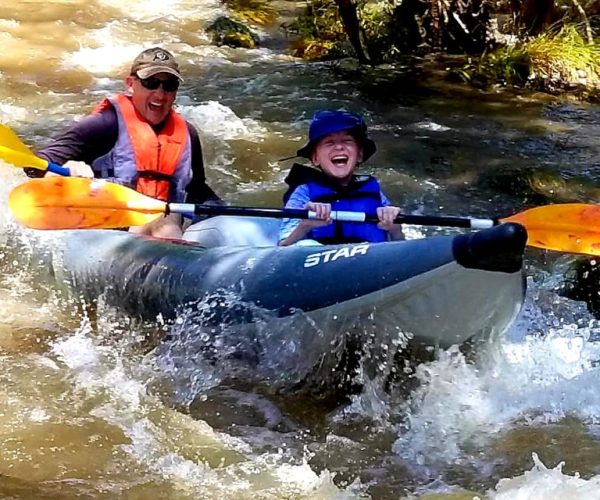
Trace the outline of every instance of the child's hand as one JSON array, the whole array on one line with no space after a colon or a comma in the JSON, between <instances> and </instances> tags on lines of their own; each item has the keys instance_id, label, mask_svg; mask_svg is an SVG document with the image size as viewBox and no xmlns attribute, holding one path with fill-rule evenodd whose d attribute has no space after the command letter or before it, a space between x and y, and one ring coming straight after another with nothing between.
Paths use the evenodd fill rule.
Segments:
<instances>
[{"instance_id":1,"label":"child's hand","mask_svg":"<svg viewBox=\"0 0 600 500\"><path fill-rule=\"evenodd\" d=\"M395 224L394 220L400 213L399 207L389 206L377 208L377 215L379 219L378 227L388 232L392 240L404 240L404 236L401 224Z\"/></svg>"},{"instance_id":2,"label":"child's hand","mask_svg":"<svg viewBox=\"0 0 600 500\"><path fill-rule=\"evenodd\" d=\"M305 205L305 209L315 212L317 219L323 220L327 220L331 223L331 204L323 203L310 202Z\"/></svg>"},{"instance_id":3,"label":"child's hand","mask_svg":"<svg viewBox=\"0 0 600 500\"><path fill-rule=\"evenodd\" d=\"M377 214L379 221L378 228L388 231L392 230L394 227L394 219L399 215L400 211L399 207L389 206L383 207L377 207Z\"/></svg>"},{"instance_id":4,"label":"child's hand","mask_svg":"<svg viewBox=\"0 0 600 500\"><path fill-rule=\"evenodd\" d=\"M325 203L320 203L310 202L305 205L305 209L315 212L316 216L316 219L307 219L302 221L303 226L312 228L324 226L329 224L332 222L331 215L331 204Z\"/></svg>"}]
</instances>

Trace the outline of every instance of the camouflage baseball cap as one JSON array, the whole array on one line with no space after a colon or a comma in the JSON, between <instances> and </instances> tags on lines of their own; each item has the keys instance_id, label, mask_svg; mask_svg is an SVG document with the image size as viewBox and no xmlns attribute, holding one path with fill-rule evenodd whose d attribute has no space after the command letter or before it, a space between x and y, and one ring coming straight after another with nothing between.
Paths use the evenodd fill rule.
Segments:
<instances>
[{"instance_id":1,"label":"camouflage baseball cap","mask_svg":"<svg viewBox=\"0 0 600 500\"><path fill-rule=\"evenodd\" d=\"M140 78L144 79L162 72L168 73L173 75L183 82L183 79L179 71L179 67L173 55L166 50L159 47L154 47L142 51L134 60L131 69L130 75L136 75Z\"/></svg>"}]
</instances>

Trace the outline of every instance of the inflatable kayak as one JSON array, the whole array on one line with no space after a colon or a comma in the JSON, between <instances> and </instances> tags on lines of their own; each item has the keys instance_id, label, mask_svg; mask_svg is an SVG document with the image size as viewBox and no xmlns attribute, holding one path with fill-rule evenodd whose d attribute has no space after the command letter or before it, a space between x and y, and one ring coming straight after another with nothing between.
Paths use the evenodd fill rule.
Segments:
<instances>
[{"instance_id":1,"label":"inflatable kayak","mask_svg":"<svg viewBox=\"0 0 600 500\"><path fill-rule=\"evenodd\" d=\"M525 283L522 273L522 261L527 235L523 226L511 223L472 233L405 241L324 246L274 247L279 221L275 219L221 216L208 219L188 228L182 242L141 237L123 231L103 230L64 231L60 269L54 271L85 298L93 300L103 295L105 301L130 315L151 320L161 317L167 320L195 317L186 325L204 323L204 336L227 324L229 332L245 330L244 350L263 353L269 341L280 357L282 348L299 363L327 365L323 360L324 353L332 352L338 357L348 332L391 330L416 344L445 347L506 330L516 317L524 299ZM252 324L262 324L262 337L246 328Z\"/></svg>"}]
</instances>

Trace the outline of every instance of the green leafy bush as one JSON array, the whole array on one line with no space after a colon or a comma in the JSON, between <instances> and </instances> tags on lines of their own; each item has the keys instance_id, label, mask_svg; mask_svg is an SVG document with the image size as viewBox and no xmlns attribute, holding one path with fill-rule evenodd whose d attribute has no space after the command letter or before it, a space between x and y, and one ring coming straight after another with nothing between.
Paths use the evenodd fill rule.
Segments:
<instances>
[{"instance_id":1,"label":"green leafy bush","mask_svg":"<svg viewBox=\"0 0 600 500\"><path fill-rule=\"evenodd\" d=\"M225 5L236 14L243 19L252 23L260 25L266 25L273 24L277 18L277 11L271 6L267 0L224 0Z\"/></svg>"},{"instance_id":2,"label":"green leafy bush","mask_svg":"<svg viewBox=\"0 0 600 500\"><path fill-rule=\"evenodd\" d=\"M553 90L583 85L598 86L600 73L600 45L591 44L580 34L578 25L565 25L556 32L552 29L546 33L514 45L503 47L482 55L477 63L468 64L456 72L463 80L479 84L527 85L544 90Z\"/></svg>"}]
</instances>

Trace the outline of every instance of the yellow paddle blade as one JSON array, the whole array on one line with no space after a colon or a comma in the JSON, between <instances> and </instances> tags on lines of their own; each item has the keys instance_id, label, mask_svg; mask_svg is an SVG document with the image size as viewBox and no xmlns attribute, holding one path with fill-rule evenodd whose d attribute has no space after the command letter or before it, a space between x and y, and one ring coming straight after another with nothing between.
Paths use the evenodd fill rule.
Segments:
<instances>
[{"instance_id":1,"label":"yellow paddle blade","mask_svg":"<svg viewBox=\"0 0 600 500\"><path fill-rule=\"evenodd\" d=\"M0 157L1 159L18 167L31 167L43 170L46 170L48 165L48 161L28 153L26 153L9 148L0 144Z\"/></svg>"},{"instance_id":2,"label":"yellow paddle blade","mask_svg":"<svg viewBox=\"0 0 600 500\"><path fill-rule=\"evenodd\" d=\"M0 158L18 167L31 167L43 170L47 170L48 161L34 155L26 145L21 140L14 131L5 125L0 124Z\"/></svg>"},{"instance_id":3,"label":"yellow paddle blade","mask_svg":"<svg viewBox=\"0 0 600 500\"><path fill-rule=\"evenodd\" d=\"M16 219L25 226L36 229L74 229L97 228L117 228L142 225L155 219L166 211L166 203L141 194L127 187L97 179L91 179L75 177L49 177L29 181L16 187L9 195L9 206Z\"/></svg>"},{"instance_id":4,"label":"yellow paddle blade","mask_svg":"<svg viewBox=\"0 0 600 500\"><path fill-rule=\"evenodd\" d=\"M4 124L0 124L0 143L9 148L14 150L33 155L31 151L22 141L13 130Z\"/></svg>"},{"instance_id":5,"label":"yellow paddle blade","mask_svg":"<svg viewBox=\"0 0 600 500\"><path fill-rule=\"evenodd\" d=\"M528 235L527 244L535 247L564 252L594 255L600 255L600 206L577 203L573 204L559 204L536 207L501 220L501 222L518 222L527 229Z\"/></svg>"}]
</instances>

